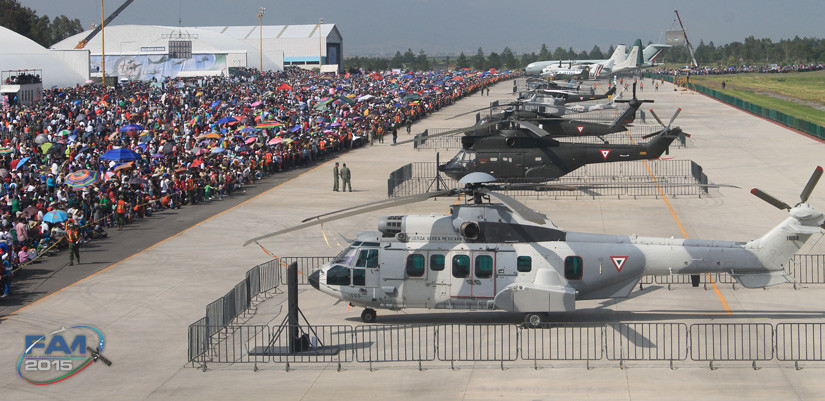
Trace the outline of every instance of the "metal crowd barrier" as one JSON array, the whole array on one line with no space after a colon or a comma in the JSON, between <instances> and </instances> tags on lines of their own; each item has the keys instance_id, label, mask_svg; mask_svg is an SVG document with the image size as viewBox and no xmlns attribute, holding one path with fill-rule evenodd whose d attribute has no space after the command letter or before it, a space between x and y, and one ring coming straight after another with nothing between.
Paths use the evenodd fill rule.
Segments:
<instances>
[{"instance_id":1,"label":"metal crowd barrier","mask_svg":"<svg viewBox=\"0 0 825 401\"><path fill-rule=\"evenodd\" d=\"M280 260L283 266L287 266L294 262L298 262L298 285L308 285L308 278L310 274L333 259L332 255L328 257L324 256L313 256L309 257L281 257ZM282 285L286 285L286 274L279 277Z\"/></svg>"},{"instance_id":2,"label":"metal crowd barrier","mask_svg":"<svg viewBox=\"0 0 825 401\"><path fill-rule=\"evenodd\" d=\"M825 362L825 323L778 323L775 328L769 323L697 323L689 325L676 322L549 323L537 328L528 328L522 325L485 324L407 325L321 325L301 328L295 351L291 353L287 327L250 325L231 325L214 330L205 323L205 318L189 327L189 361L204 366L208 363L286 363L288 368L290 363L337 363L350 362L367 363L424 362L500 362L552 360L557 361L589 361L619 361L621 367L627 361L678 361L711 362L732 361L751 362L775 360L792 362Z\"/></svg>"},{"instance_id":3,"label":"metal crowd barrier","mask_svg":"<svg viewBox=\"0 0 825 401\"><path fill-rule=\"evenodd\" d=\"M477 324L450 324L438 326L438 359L442 361L515 361L518 357L517 334L518 326L509 325Z\"/></svg>"},{"instance_id":4,"label":"metal crowd barrier","mask_svg":"<svg viewBox=\"0 0 825 401\"><path fill-rule=\"evenodd\" d=\"M688 331L685 323L608 323L606 335L606 356L608 360L626 361L631 360L662 360L666 361L683 360L687 358Z\"/></svg>"},{"instance_id":5,"label":"metal crowd barrier","mask_svg":"<svg viewBox=\"0 0 825 401\"><path fill-rule=\"evenodd\" d=\"M660 182L678 184L707 184L708 180L701 167L689 160L651 160L646 162L636 161L596 164L584 166L557 180L547 182L560 184L583 185L595 183L615 182L615 185L604 186L594 189L584 189L573 191L548 190L544 191L525 190L501 191L511 196L536 199L604 196L633 197L641 196L652 197L659 197L664 193L670 196L697 196L701 197L710 195L707 188L690 185L669 187L645 186L632 187L632 183L651 183L651 174ZM397 197L415 195L435 190L434 182L437 171L436 162L415 162L406 165L392 173L388 182L388 197ZM441 179L447 188L460 186L457 181L441 174ZM516 182L528 182L528 180L512 180Z\"/></svg>"},{"instance_id":6,"label":"metal crowd barrier","mask_svg":"<svg viewBox=\"0 0 825 401\"><path fill-rule=\"evenodd\" d=\"M602 360L603 342L603 324L599 323L587 324L559 323L546 323L539 327L521 331L519 344L521 360Z\"/></svg>"}]
</instances>

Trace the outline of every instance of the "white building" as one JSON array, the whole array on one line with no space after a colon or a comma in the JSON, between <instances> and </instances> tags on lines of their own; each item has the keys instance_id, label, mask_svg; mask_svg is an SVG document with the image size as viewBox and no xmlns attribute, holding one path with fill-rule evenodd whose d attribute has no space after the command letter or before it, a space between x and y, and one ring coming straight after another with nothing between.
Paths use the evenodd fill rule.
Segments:
<instances>
[{"instance_id":1,"label":"white building","mask_svg":"<svg viewBox=\"0 0 825 401\"><path fill-rule=\"evenodd\" d=\"M107 76L116 76L120 79L137 80L162 79L167 77L227 75L229 67L259 67L262 62L264 70L280 71L283 67L283 52L270 51L262 56L257 47L246 42L211 30L149 25L109 25L87 43L84 49L90 53L90 66L93 76L100 76L103 68L103 56L102 45L105 40L105 70ZM51 49L72 52L74 48L89 33L88 31L67 38L54 45Z\"/></svg>"},{"instance_id":2,"label":"white building","mask_svg":"<svg viewBox=\"0 0 825 401\"><path fill-rule=\"evenodd\" d=\"M291 65L309 68L318 68L320 58L323 71L343 71L343 39L337 27L333 24L319 24L309 24L307 25L264 25L262 31L258 25L248 26L213 26L199 27L199 29L212 31L233 37L257 48L261 48L261 40L263 43L264 55L282 52L284 65Z\"/></svg>"}]
</instances>

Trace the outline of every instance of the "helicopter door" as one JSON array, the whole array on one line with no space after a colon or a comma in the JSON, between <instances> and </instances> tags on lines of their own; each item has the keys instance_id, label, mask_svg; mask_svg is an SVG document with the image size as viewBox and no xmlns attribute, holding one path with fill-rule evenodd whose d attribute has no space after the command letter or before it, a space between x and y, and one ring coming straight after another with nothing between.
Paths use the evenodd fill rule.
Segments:
<instances>
[{"instance_id":1,"label":"helicopter door","mask_svg":"<svg viewBox=\"0 0 825 401\"><path fill-rule=\"evenodd\" d=\"M472 297L493 297L495 294L495 254L491 252L473 252L473 276Z\"/></svg>"}]
</instances>

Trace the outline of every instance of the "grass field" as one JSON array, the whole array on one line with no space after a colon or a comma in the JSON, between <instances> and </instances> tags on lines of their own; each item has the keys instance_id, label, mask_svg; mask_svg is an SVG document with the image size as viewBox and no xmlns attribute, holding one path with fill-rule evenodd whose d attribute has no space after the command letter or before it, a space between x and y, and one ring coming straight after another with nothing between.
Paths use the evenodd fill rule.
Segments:
<instances>
[{"instance_id":1,"label":"grass field","mask_svg":"<svg viewBox=\"0 0 825 401\"><path fill-rule=\"evenodd\" d=\"M692 76L691 81L696 84L720 91L722 91L721 83L725 80L726 88L723 92L755 104L774 109L795 117L803 119L825 126L825 71L776 74L744 74L713 76Z\"/></svg>"}]
</instances>

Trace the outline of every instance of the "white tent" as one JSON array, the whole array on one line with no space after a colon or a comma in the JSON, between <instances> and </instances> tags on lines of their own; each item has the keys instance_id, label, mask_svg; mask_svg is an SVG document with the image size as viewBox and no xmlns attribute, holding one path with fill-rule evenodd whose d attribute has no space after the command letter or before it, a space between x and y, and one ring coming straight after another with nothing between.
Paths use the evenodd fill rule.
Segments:
<instances>
[{"instance_id":1,"label":"white tent","mask_svg":"<svg viewBox=\"0 0 825 401\"><path fill-rule=\"evenodd\" d=\"M0 27L0 65L0 70L5 71L11 70L38 69L42 70L43 88L50 88L54 86L61 87L67 87L86 82L87 77L78 72L66 63L59 57L33 41L4 27Z\"/></svg>"}]
</instances>

